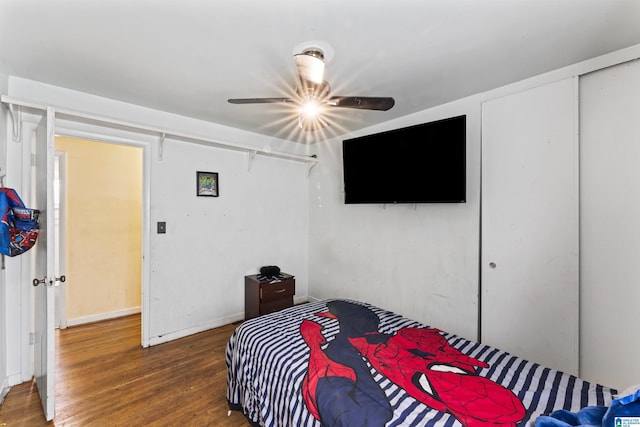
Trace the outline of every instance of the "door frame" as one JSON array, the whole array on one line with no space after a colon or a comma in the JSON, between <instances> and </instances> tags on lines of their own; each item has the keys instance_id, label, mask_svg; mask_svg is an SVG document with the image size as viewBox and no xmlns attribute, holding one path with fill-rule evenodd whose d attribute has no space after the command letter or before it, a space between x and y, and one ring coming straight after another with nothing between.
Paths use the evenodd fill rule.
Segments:
<instances>
[{"instance_id":1,"label":"door frame","mask_svg":"<svg viewBox=\"0 0 640 427\"><path fill-rule=\"evenodd\" d=\"M81 123L70 121L56 126L56 136L68 137L89 140L106 143L138 147L142 149L142 244L141 311L141 343L142 347L150 346L149 305L150 249L150 236L151 232L150 211L151 152L150 143L143 140L120 136L116 130L108 127L101 127L97 130L85 130Z\"/></svg>"}]
</instances>

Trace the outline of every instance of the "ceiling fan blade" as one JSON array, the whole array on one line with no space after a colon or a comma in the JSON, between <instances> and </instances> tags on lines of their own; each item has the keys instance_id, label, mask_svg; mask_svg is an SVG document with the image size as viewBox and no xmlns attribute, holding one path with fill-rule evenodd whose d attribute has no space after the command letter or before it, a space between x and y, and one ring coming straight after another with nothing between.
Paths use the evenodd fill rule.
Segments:
<instances>
[{"instance_id":1,"label":"ceiling fan blade","mask_svg":"<svg viewBox=\"0 0 640 427\"><path fill-rule=\"evenodd\" d=\"M370 97L348 96L334 96L329 98L326 102L329 105L335 107L372 110L387 111L395 105L395 100L390 97Z\"/></svg>"},{"instance_id":2,"label":"ceiling fan blade","mask_svg":"<svg viewBox=\"0 0 640 427\"><path fill-rule=\"evenodd\" d=\"M239 98L235 99L228 99L228 102L234 104L250 104L271 103L290 103L297 102L293 99L289 98Z\"/></svg>"}]
</instances>

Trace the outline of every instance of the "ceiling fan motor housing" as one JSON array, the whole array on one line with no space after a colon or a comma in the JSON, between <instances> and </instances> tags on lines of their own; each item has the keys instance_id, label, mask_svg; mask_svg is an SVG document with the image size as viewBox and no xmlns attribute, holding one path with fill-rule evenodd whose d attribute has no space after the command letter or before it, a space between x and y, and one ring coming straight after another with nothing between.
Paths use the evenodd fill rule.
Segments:
<instances>
[{"instance_id":1,"label":"ceiling fan motor housing","mask_svg":"<svg viewBox=\"0 0 640 427\"><path fill-rule=\"evenodd\" d=\"M320 84L302 80L301 85L297 88L296 92L302 102L311 100L320 101L324 100L329 97L330 90L330 86L328 82L324 81Z\"/></svg>"},{"instance_id":2,"label":"ceiling fan motor housing","mask_svg":"<svg viewBox=\"0 0 640 427\"><path fill-rule=\"evenodd\" d=\"M322 50L318 48L312 47L303 50L302 54L318 58L324 62L324 54Z\"/></svg>"}]
</instances>

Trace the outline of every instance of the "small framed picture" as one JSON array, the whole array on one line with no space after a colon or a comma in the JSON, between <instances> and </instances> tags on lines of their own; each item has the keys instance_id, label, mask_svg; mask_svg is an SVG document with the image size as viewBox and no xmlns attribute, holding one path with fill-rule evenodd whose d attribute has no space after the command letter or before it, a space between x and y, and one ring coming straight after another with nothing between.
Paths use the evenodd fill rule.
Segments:
<instances>
[{"instance_id":1,"label":"small framed picture","mask_svg":"<svg viewBox=\"0 0 640 427\"><path fill-rule=\"evenodd\" d=\"M207 172L197 171L197 196L214 197L219 197L219 184L218 173L214 172Z\"/></svg>"}]
</instances>

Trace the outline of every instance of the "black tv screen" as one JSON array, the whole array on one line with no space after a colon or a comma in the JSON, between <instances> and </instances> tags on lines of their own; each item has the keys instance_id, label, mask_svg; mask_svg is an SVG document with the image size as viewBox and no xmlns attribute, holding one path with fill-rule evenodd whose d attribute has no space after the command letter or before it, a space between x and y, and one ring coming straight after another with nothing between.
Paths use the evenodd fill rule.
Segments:
<instances>
[{"instance_id":1,"label":"black tv screen","mask_svg":"<svg viewBox=\"0 0 640 427\"><path fill-rule=\"evenodd\" d=\"M365 136L343 140L343 160L345 204L436 203L462 203L466 201L466 115L446 119Z\"/></svg>"}]
</instances>

